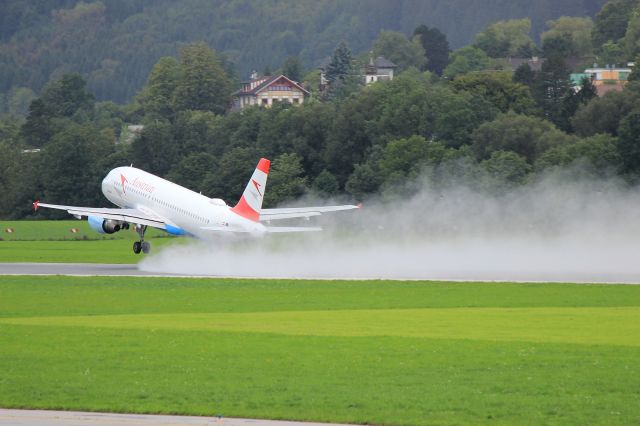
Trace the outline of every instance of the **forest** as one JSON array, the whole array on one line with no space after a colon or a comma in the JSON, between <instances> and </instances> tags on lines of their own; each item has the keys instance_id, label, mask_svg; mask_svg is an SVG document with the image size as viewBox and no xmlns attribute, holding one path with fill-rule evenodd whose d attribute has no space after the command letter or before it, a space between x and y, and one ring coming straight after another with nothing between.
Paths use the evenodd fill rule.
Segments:
<instances>
[{"instance_id":1,"label":"forest","mask_svg":"<svg viewBox=\"0 0 640 426\"><path fill-rule=\"evenodd\" d=\"M142 87L153 66L163 56L178 56L181 47L202 40L225 57L231 70L243 80L254 70L275 69L290 56L298 56L306 69L317 67L333 50L340 41L346 41L353 52L367 51L381 30L397 31L408 35L420 24L438 28L446 34L454 49L468 44L476 33L489 24L498 20L528 18L532 20L532 37L537 41L548 20L564 16L594 16L605 0L446 0L177 0L31 0L2 0L0 9L0 96L24 87L38 94L47 82L67 72L78 72L83 76L91 93L100 101L129 102Z\"/></svg>"},{"instance_id":2,"label":"forest","mask_svg":"<svg viewBox=\"0 0 640 426\"><path fill-rule=\"evenodd\" d=\"M59 217L56 212L31 212L31 201L38 199L57 204L105 206L99 184L112 167L130 164L210 196L235 202L260 156L273 159L264 205L273 206L307 195L322 198L343 198L360 201L374 195L391 198L401 196L419 184L440 188L459 185L500 195L552 172L565 173L565 177L616 178L634 186L640 174L640 72L635 67L624 90L598 97L592 82L584 78L576 89L570 81L569 56L588 63L625 64L640 55L640 0L609 0L592 18L586 16L587 3L580 3L571 16L556 17L537 30L533 18L506 19L487 22L466 44L454 45L442 30L421 21L408 31L380 30L368 44L332 39L327 74L329 90L317 91L318 73L308 59L322 57L327 51L318 46L314 54L284 52L281 62L252 61L259 70L281 73L306 83L313 95L301 106L279 103L270 108L256 106L231 112L230 95L238 86L239 59L208 41L187 43L159 58L144 77L142 86L128 101L103 100L88 82L85 70L73 67L49 79L35 96L35 89L12 89L11 101L0 119L0 218ZM360 75L370 52L387 57L399 66L395 79L364 86ZM124 3L121 16L109 11L108 3L64 3L72 9L101 7L106 21L118 21L128 14L152 22L154 14L146 13L149 2ZM513 71L504 65L504 56L539 55L547 58L539 71L524 65ZM144 124L143 132L127 144L127 124ZM3 40L18 41L21 30L3 26ZM232 1L223 3L220 11L208 11L211 17L248 3ZM359 2L331 3L338 9L358 6ZM280 8L294 3L275 1L268 3ZM45 19L35 12L24 20ZM34 9L48 9L34 1ZM107 80L114 83L119 79L112 75ZM379 2L387 7L395 2ZM182 16L173 14L176 23Z\"/></svg>"}]
</instances>

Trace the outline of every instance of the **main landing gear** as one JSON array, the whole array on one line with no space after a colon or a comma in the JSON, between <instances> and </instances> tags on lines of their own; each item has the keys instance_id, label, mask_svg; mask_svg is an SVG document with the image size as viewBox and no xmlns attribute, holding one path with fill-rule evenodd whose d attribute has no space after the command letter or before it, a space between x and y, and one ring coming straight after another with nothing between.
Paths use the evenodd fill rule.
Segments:
<instances>
[{"instance_id":1,"label":"main landing gear","mask_svg":"<svg viewBox=\"0 0 640 426\"><path fill-rule=\"evenodd\" d=\"M141 241L134 242L133 246L133 250L135 254L139 254L141 252L148 254L151 247L149 242L144 241L144 236L147 226L143 225L135 225L135 229L139 236Z\"/></svg>"}]
</instances>

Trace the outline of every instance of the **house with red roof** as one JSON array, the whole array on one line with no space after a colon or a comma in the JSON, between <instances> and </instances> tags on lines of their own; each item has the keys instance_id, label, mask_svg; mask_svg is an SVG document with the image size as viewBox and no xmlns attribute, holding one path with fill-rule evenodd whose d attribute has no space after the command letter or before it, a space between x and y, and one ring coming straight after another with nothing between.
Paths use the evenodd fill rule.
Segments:
<instances>
[{"instance_id":1,"label":"house with red roof","mask_svg":"<svg viewBox=\"0 0 640 426\"><path fill-rule=\"evenodd\" d=\"M242 83L242 88L232 94L233 100L233 104L232 109L237 110L242 109L248 106L259 105L269 107L276 102L288 102L295 105L304 103L305 98L311 94L300 84L283 75L275 76L264 76L260 77L254 72L251 77L250 81Z\"/></svg>"}]
</instances>

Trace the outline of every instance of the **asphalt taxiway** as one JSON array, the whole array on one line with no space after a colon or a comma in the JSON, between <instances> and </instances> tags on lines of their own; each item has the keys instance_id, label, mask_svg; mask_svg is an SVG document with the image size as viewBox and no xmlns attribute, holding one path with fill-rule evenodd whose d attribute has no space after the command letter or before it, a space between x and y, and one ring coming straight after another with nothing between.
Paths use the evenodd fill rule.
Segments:
<instances>
[{"instance_id":1,"label":"asphalt taxiway","mask_svg":"<svg viewBox=\"0 0 640 426\"><path fill-rule=\"evenodd\" d=\"M338 426L335 424L249 419L214 417L178 416L168 415L143 415L64 411L30 410L0 409L0 425L5 426L77 426L81 425L98 426L131 426L160 425L168 426L189 425L216 426L220 425L229 426Z\"/></svg>"}]
</instances>

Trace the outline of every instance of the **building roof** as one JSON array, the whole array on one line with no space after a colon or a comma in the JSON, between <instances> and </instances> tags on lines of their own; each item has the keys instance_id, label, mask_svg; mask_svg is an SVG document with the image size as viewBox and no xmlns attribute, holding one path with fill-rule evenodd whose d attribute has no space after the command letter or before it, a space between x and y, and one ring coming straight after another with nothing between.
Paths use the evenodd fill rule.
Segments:
<instances>
[{"instance_id":1,"label":"building roof","mask_svg":"<svg viewBox=\"0 0 640 426\"><path fill-rule=\"evenodd\" d=\"M518 57L514 58L509 56L506 60L509 64L513 70L515 70L524 64L528 64L532 71L540 71L542 65L546 60L546 58L533 57L529 58Z\"/></svg>"},{"instance_id":2,"label":"building roof","mask_svg":"<svg viewBox=\"0 0 640 426\"><path fill-rule=\"evenodd\" d=\"M282 75L267 77L265 80L262 76L263 81L252 89L246 90L243 88L233 93L232 95L256 95L262 91L266 89L272 84L280 79L284 79L289 82L295 87L304 93L307 94L311 93L298 83L281 74ZM248 82L243 84L248 84L252 82Z\"/></svg>"},{"instance_id":3,"label":"building roof","mask_svg":"<svg viewBox=\"0 0 640 426\"><path fill-rule=\"evenodd\" d=\"M373 62L373 65L377 68L397 68L398 66L389 60L387 59L382 56L378 56Z\"/></svg>"}]
</instances>

